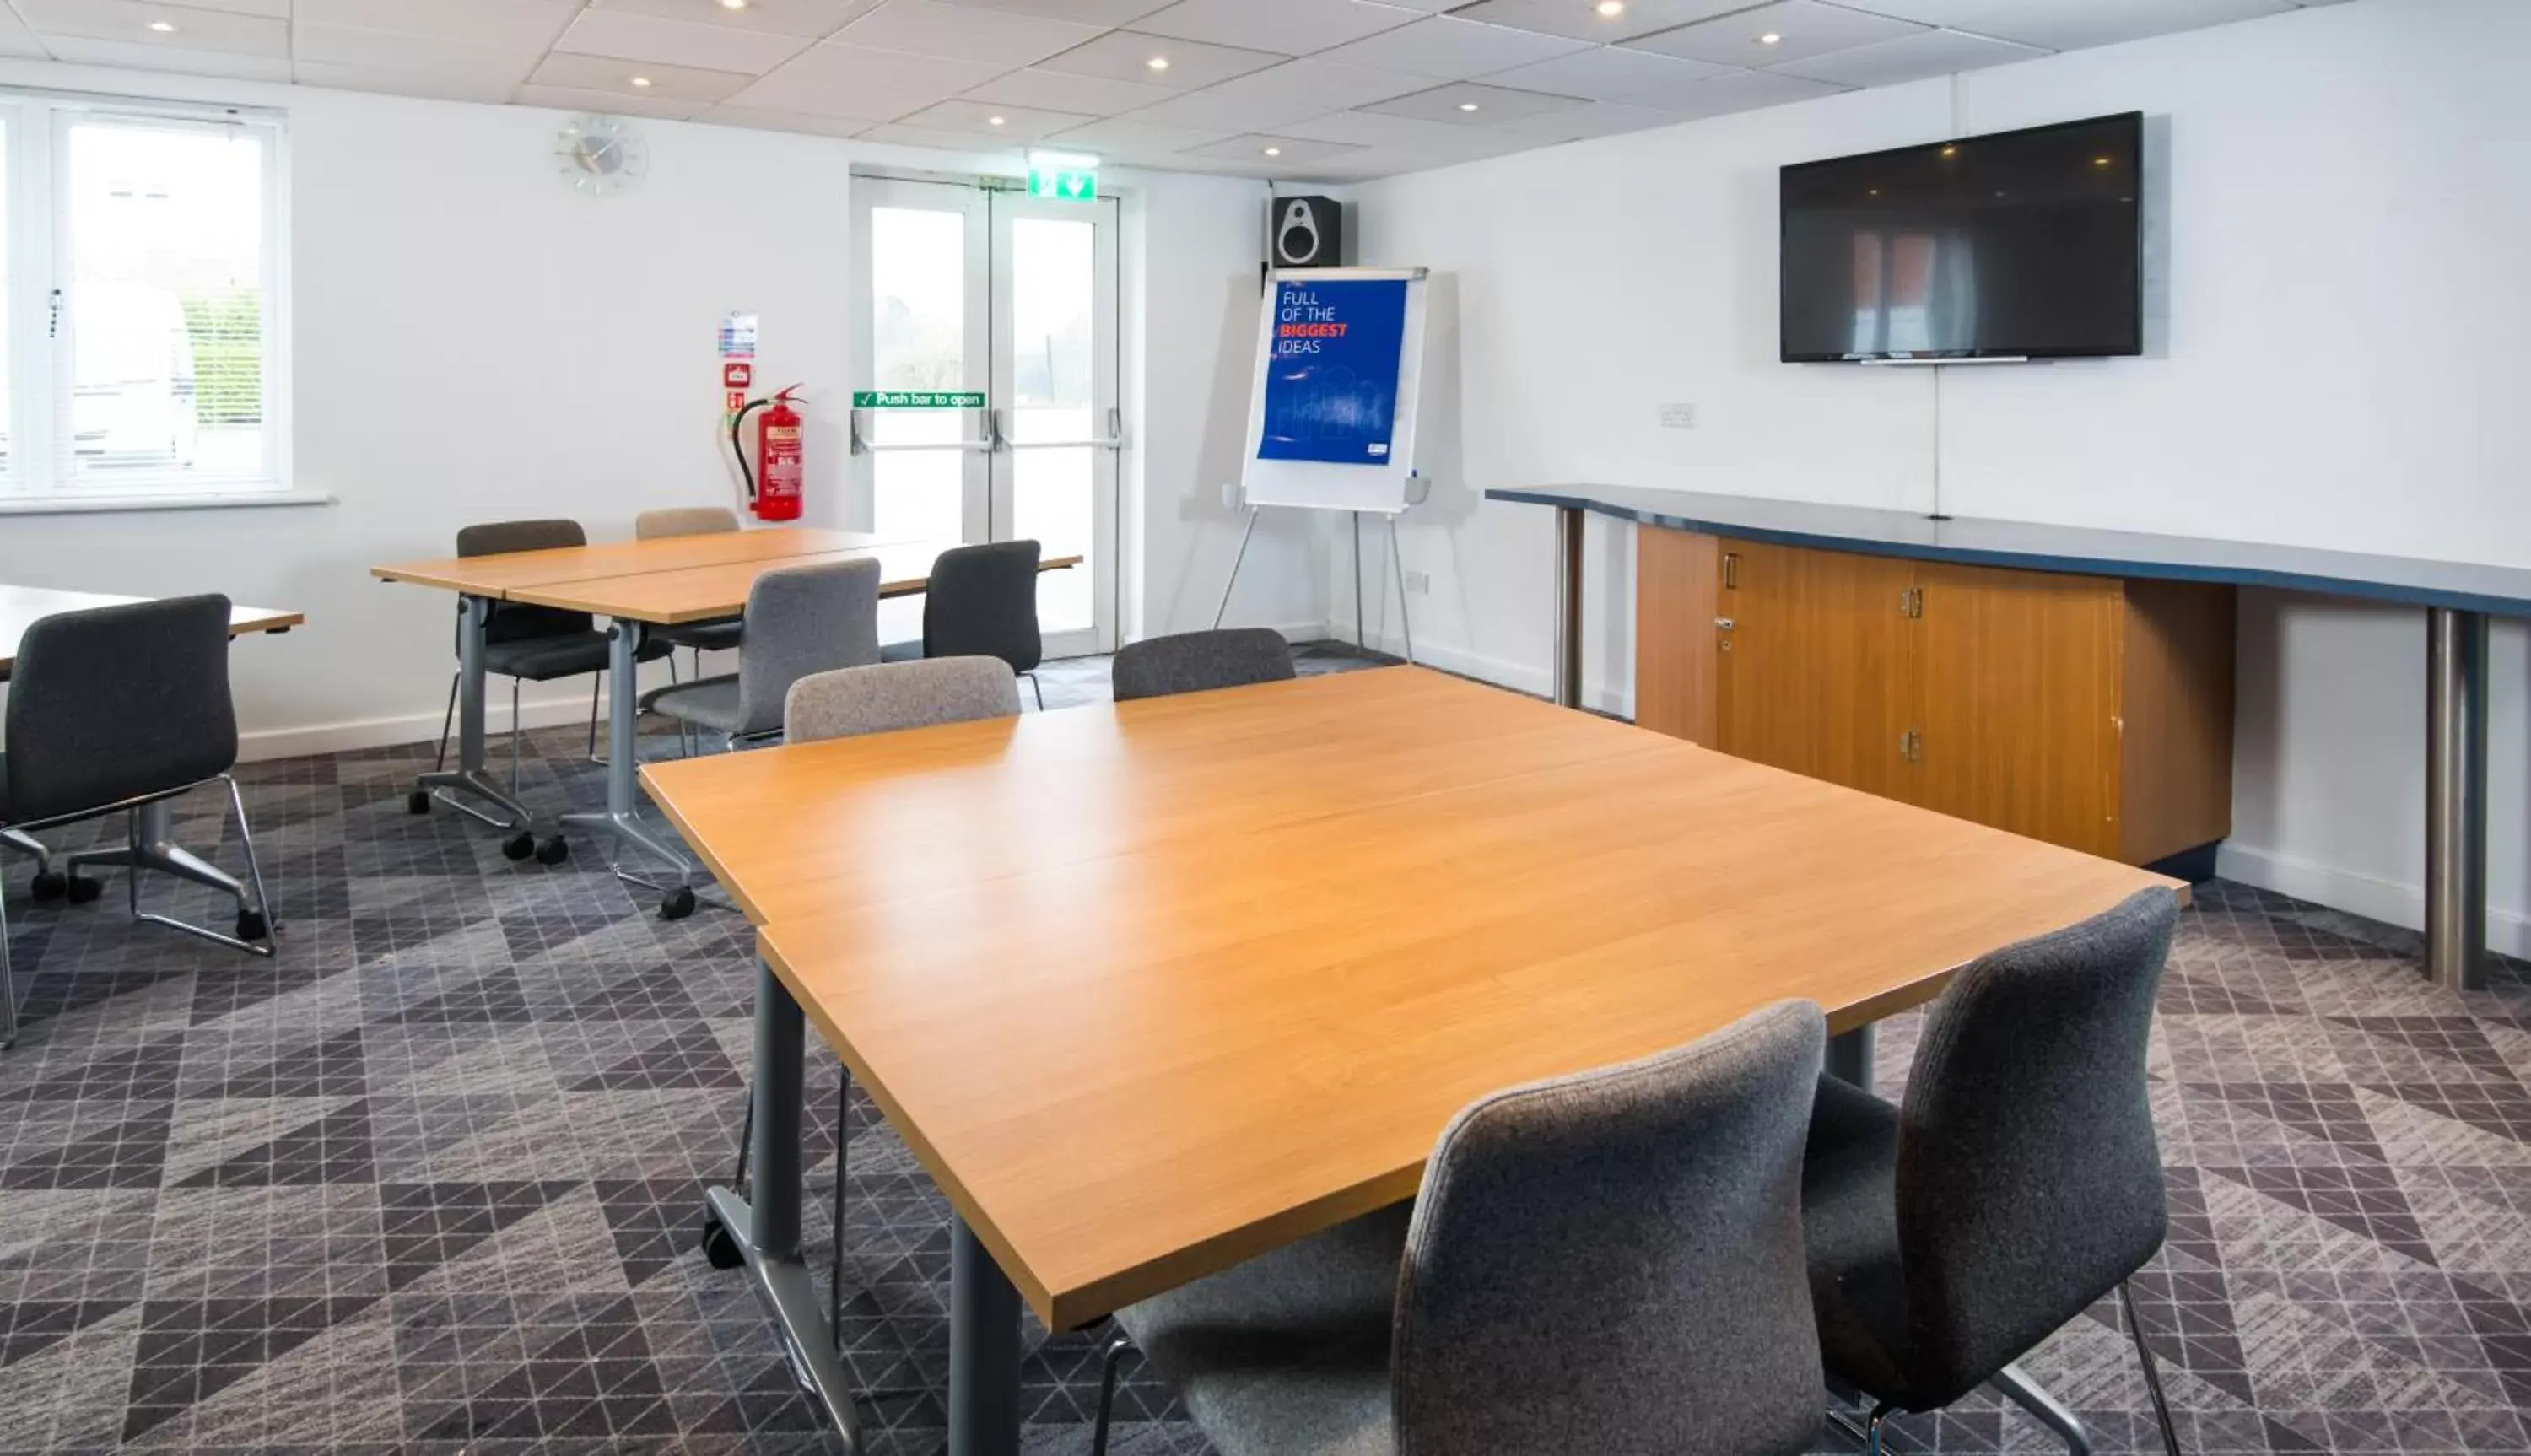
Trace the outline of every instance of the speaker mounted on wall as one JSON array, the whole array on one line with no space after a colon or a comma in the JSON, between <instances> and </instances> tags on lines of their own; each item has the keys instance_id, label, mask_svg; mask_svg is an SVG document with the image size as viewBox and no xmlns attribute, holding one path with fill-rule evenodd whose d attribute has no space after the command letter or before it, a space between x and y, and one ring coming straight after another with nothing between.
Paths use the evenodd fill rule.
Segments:
<instances>
[{"instance_id":1,"label":"speaker mounted on wall","mask_svg":"<svg viewBox=\"0 0 2531 1456\"><path fill-rule=\"evenodd\" d=\"M1270 231L1270 254L1275 268L1336 267L1342 264L1342 207L1338 200L1324 196L1277 196L1271 202Z\"/></svg>"}]
</instances>

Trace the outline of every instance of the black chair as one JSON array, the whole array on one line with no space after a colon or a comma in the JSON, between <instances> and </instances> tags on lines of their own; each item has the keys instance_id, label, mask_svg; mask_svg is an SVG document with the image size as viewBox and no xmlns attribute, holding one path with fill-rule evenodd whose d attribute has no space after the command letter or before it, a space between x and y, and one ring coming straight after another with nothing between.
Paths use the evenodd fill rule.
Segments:
<instances>
[{"instance_id":1,"label":"black chair","mask_svg":"<svg viewBox=\"0 0 2531 1456\"><path fill-rule=\"evenodd\" d=\"M1266 628L1207 630L1156 638L1127 645L1116 654L1112 668L1114 700L1123 701L1292 679L1296 676L1288 647L1280 634Z\"/></svg>"},{"instance_id":2,"label":"black chair","mask_svg":"<svg viewBox=\"0 0 2531 1456\"><path fill-rule=\"evenodd\" d=\"M1828 1377L1878 1402L1861 1430L1837 1412L1835 1418L1877 1454L1887 1416L1941 1408L1989 1383L2060 1434L2078 1456L2089 1448L2082 1426L2012 1365L2112 1289L2118 1292L2167 1448L2178 1453L2155 1365L2125 1281L2162 1247L2165 1230L2165 1182L2148 1099L2146 1058L2155 999L2176 918L2176 898L2158 888L2141 892L2092 921L1992 953L1965 969L1929 1011L1901 1108L1829 1076L1820 1080L1804 1172L1804 1223L1814 1306Z\"/></svg>"},{"instance_id":3,"label":"black chair","mask_svg":"<svg viewBox=\"0 0 2531 1456\"><path fill-rule=\"evenodd\" d=\"M1015 675L1029 679L1039 707L1043 708L1042 691L1034 673L1042 661L1042 640L1037 611L1041 543L1030 539L950 548L936 556L926 591L923 642L890 644L881 652L885 662L959 656L991 656L1006 661Z\"/></svg>"},{"instance_id":4,"label":"black chair","mask_svg":"<svg viewBox=\"0 0 2531 1456\"><path fill-rule=\"evenodd\" d=\"M547 682L587 674L592 675L592 695L587 753L591 761L602 762L596 753L600 683L595 676L607 668L609 643L606 634L597 631L590 614L537 605L494 602L486 626L485 671L512 679L510 790L515 799L519 785L521 739L519 720L520 682ZM578 522L567 520L527 520L466 526L457 533L457 554L460 558L587 545L586 532ZM435 766L443 770L461 674L453 672ZM656 639L645 642L639 660L653 661L670 655L673 646ZM417 805L427 808L417 793Z\"/></svg>"},{"instance_id":5,"label":"black chair","mask_svg":"<svg viewBox=\"0 0 2531 1456\"><path fill-rule=\"evenodd\" d=\"M271 956L269 907L241 795L232 776L239 745L228 673L230 600L220 595L197 595L62 613L35 621L22 637L5 717L6 753L0 755L0 829L32 830L124 811L137 855L141 808L217 781L227 786L255 897L253 905L240 909L235 936L141 910L140 869L128 871L132 916L257 955ZM0 1047L15 1042L19 1022L8 957L5 906L0 906Z\"/></svg>"}]
</instances>

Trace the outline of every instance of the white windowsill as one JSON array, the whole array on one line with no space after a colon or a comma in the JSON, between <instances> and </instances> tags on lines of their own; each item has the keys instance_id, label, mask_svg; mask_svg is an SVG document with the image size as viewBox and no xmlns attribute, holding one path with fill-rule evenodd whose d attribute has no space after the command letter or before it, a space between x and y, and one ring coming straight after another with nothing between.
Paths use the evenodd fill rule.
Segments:
<instances>
[{"instance_id":1,"label":"white windowsill","mask_svg":"<svg viewBox=\"0 0 2531 1456\"><path fill-rule=\"evenodd\" d=\"M50 494L20 496L0 495L0 516L12 516L251 508L330 506L337 503L337 497L324 491L263 489L120 496L110 495Z\"/></svg>"}]
</instances>

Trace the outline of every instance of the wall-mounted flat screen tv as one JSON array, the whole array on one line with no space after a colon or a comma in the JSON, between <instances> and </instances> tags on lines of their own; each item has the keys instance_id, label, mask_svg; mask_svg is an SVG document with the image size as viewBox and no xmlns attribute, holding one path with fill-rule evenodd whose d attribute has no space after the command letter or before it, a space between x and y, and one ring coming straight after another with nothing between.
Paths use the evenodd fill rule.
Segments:
<instances>
[{"instance_id":1,"label":"wall-mounted flat screen tv","mask_svg":"<svg viewBox=\"0 0 2531 1456\"><path fill-rule=\"evenodd\" d=\"M1780 353L1784 362L1920 361L2117 356L2142 353L2142 114L2126 114L1788 166L1780 176Z\"/></svg>"}]
</instances>

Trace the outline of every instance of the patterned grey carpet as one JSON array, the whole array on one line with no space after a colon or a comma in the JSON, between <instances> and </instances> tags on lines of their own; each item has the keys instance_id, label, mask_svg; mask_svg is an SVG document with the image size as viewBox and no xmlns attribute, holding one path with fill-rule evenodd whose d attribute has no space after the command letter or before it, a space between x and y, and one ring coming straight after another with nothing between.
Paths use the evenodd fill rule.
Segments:
<instances>
[{"instance_id":1,"label":"patterned grey carpet","mask_svg":"<svg viewBox=\"0 0 2531 1456\"><path fill-rule=\"evenodd\" d=\"M98 905L31 904L22 862L2 864L28 1030L0 1062L0 1451L820 1451L834 1448L801 1399L742 1275L711 1270L693 1250L698 1185L726 1177L750 1059L750 937L733 915L663 924L612 880L588 843L559 868L504 861L491 834L452 812L409 817L403 799L430 746L252 765L244 777L286 929L277 960L256 961L127 921L117 884ZM2220 882L2182 922L2153 1057L2173 1214L2171 1243L2138 1288L2190 1452L2525 1452L2531 1438L2531 982L2508 965L2496 991L2462 1001L2423 984L2407 933ZM898 1141L862 1102L851 1166L844 1343L865 1388L899 1391L865 1408L874 1451L938 1451L945 1376L946 1207ZM2027 1366L2093 1424L2106 1451L2157 1450L2131 1355L2107 1304L2052 1340ZM1083 1451L1097 1375L1095 1337L1030 1331L1025 1399L1031 1451ZM2046 1451L2038 1427L1982 1400L1902 1425L1896 1449ZM1124 1388L1125 1453L1203 1452L1165 1388L1136 1371ZM573 729L532 743L526 784L538 803L593 804L601 788ZM208 795L179 812L181 838L234 866L234 847ZM1049 670L1051 706L1104 696L1103 662ZM153 907L225 920L209 896L153 882ZM816 1137L831 1132L832 1065L812 1052ZM1884 1031L1882 1069L1893 1092L1914 1036L1906 1019ZM1311 672L1359 665L1331 647L1304 654ZM826 1197L833 1164L817 1160L811 1194Z\"/></svg>"}]
</instances>

